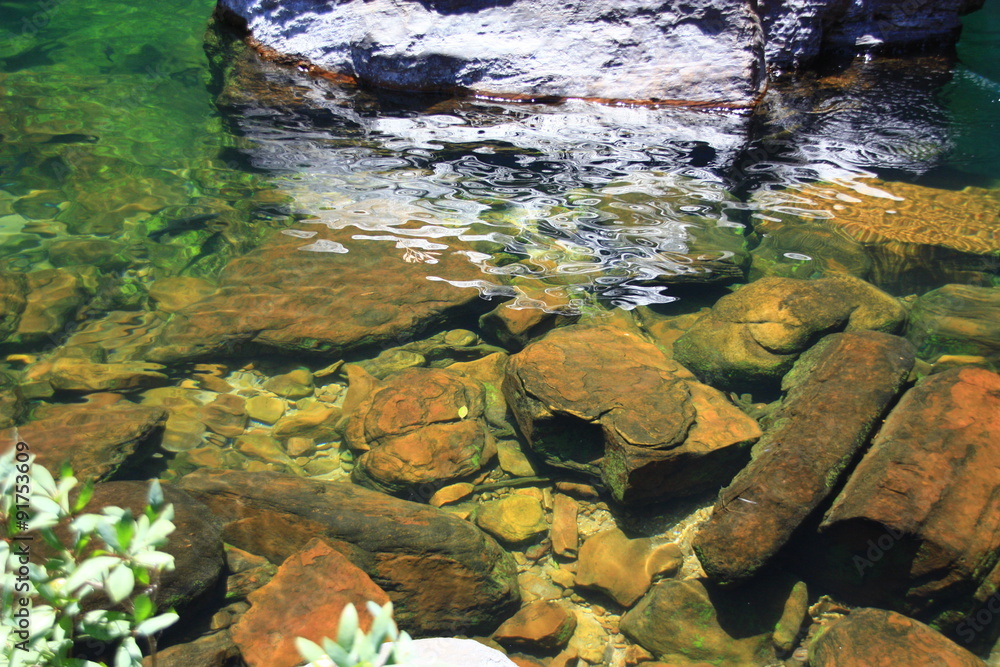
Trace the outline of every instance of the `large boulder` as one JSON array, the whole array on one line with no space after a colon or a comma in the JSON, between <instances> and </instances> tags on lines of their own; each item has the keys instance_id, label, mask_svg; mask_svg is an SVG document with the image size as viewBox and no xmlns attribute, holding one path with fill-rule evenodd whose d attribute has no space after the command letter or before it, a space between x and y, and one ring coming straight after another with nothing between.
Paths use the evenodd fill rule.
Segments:
<instances>
[{"instance_id":1,"label":"large boulder","mask_svg":"<svg viewBox=\"0 0 1000 667\"><path fill-rule=\"evenodd\" d=\"M743 0L726 3L698 0L679 5L661 0L618 0L612 3L577 0L557 4L528 0L458 2L454 0L373 0L330 3L306 0L290 5L278 5L260 0L222 0L223 15L239 18L260 45L323 69L378 87L410 90L461 91L508 96L519 99L568 97L751 106L762 91L765 76L760 22L753 3Z\"/></svg>"},{"instance_id":2,"label":"large boulder","mask_svg":"<svg viewBox=\"0 0 1000 667\"><path fill-rule=\"evenodd\" d=\"M749 284L722 299L673 345L675 358L704 381L716 387L734 390L755 390L775 386L790 369L798 356L825 334L841 331L873 330L894 333L905 323L905 311L893 298L865 282L849 276L832 276L815 280L768 277Z\"/></svg>"},{"instance_id":3,"label":"large boulder","mask_svg":"<svg viewBox=\"0 0 1000 667\"><path fill-rule=\"evenodd\" d=\"M503 387L507 400L528 442L549 464L601 476L617 500L630 503L690 495L725 483L745 461L747 447L760 436L759 426L718 391L695 381L660 349L631 332L609 326L572 325L554 330L510 359Z\"/></svg>"},{"instance_id":4,"label":"large boulder","mask_svg":"<svg viewBox=\"0 0 1000 667\"><path fill-rule=\"evenodd\" d=\"M676 665L712 664L717 665L769 665L774 659L772 640L773 630L781 618L793 582L765 580L735 589L725 589L700 579L681 580L668 580L657 583L639 603L621 618L621 631L626 637L648 650L665 663Z\"/></svg>"},{"instance_id":5,"label":"large boulder","mask_svg":"<svg viewBox=\"0 0 1000 667\"><path fill-rule=\"evenodd\" d=\"M165 362L234 354L251 347L298 352L325 352L335 355L354 349L409 337L415 332L445 320L456 309L478 300L478 291L453 286L443 279L431 280L429 275L454 281L480 279L480 271L461 250L442 252L431 270L424 263L408 261L406 254L376 242L352 240L349 230L326 230L307 240L279 234L259 248L229 263L221 274L219 288L213 294L171 313L147 359Z\"/></svg>"},{"instance_id":6,"label":"large boulder","mask_svg":"<svg viewBox=\"0 0 1000 667\"><path fill-rule=\"evenodd\" d=\"M787 71L807 65L824 51L860 51L882 48L895 49L927 43L954 43L961 29L960 16L980 8L985 0L937 0L913 2L893 2L886 0L863 0L850 2L846 0L785 0L760 4L766 37L766 53L769 66Z\"/></svg>"},{"instance_id":7,"label":"large boulder","mask_svg":"<svg viewBox=\"0 0 1000 667\"><path fill-rule=\"evenodd\" d=\"M1000 584L1000 553L995 535L1000 534L1000 502L995 471L1000 467L1000 375L980 368L957 368L927 377L902 397L820 524L821 538L802 563L825 586L849 602L890 608L931 621L939 628L954 628L961 616L984 604Z\"/></svg>"},{"instance_id":8,"label":"large boulder","mask_svg":"<svg viewBox=\"0 0 1000 667\"><path fill-rule=\"evenodd\" d=\"M372 618L366 607L368 600L384 606L389 597L361 570L335 549L317 538L282 563L272 580L248 596L251 607L237 622L230 632L249 667L293 667L303 662L295 646L295 639L300 636L319 644L325 638L337 638L340 615L347 604L353 604L359 612L360 628L366 631L370 629Z\"/></svg>"},{"instance_id":9,"label":"large boulder","mask_svg":"<svg viewBox=\"0 0 1000 667\"><path fill-rule=\"evenodd\" d=\"M746 579L754 574L784 546L796 529L832 491L907 378L914 362L913 349L905 339L877 332L831 334L800 358L786 379L787 396L765 434L755 446L751 463L722 491L710 517L695 538L694 549L708 576L724 582Z\"/></svg>"},{"instance_id":10,"label":"large boulder","mask_svg":"<svg viewBox=\"0 0 1000 667\"><path fill-rule=\"evenodd\" d=\"M392 493L416 489L426 484L440 486L478 471L495 453L496 449L485 419L485 391L479 382L449 370L417 368L394 374L378 387L352 412L346 435L348 446L361 453L352 472L352 479L362 485Z\"/></svg>"},{"instance_id":11,"label":"large boulder","mask_svg":"<svg viewBox=\"0 0 1000 667\"><path fill-rule=\"evenodd\" d=\"M183 477L180 486L207 504L223 521L226 542L279 564L317 536L341 552L386 591L394 602L400 626L424 634L490 631L518 608L519 598L514 559L475 526L435 508L398 499L348 483L326 482L275 473L200 470Z\"/></svg>"},{"instance_id":12,"label":"large boulder","mask_svg":"<svg viewBox=\"0 0 1000 667\"><path fill-rule=\"evenodd\" d=\"M855 610L817 633L809 645L809 664L815 667L895 667L901 665L940 665L944 667L985 667L986 663L932 628L920 622L897 613L880 609L864 608Z\"/></svg>"},{"instance_id":13,"label":"large boulder","mask_svg":"<svg viewBox=\"0 0 1000 667\"><path fill-rule=\"evenodd\" d=\"M109 479L123 464L133 465L155 452L155 437L161 430L167 418L167 410L157 407L135 405L116 394L91 394L86 402L78 404L48 404L36 408L29 422L19 427L20 438L29 444L39 463L54 471L66 460L79 478Z\"/></svg>"}]
</instances>

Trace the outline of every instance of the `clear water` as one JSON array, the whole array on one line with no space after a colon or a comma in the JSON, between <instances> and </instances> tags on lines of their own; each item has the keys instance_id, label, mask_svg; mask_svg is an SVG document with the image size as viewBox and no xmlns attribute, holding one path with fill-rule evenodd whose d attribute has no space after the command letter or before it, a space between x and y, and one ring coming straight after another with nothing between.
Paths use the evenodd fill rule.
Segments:
<instances>
[{"instance_id":1,"label":"clear water","mask_svg":"<svg viewBox=\"0 0 1000 667\"><path fill-rule=\"evenodd\" d=\"M542 107L374 94L312 80L299 73L256 62L206 28L214 4L209 0L142 2L50 0L0 3L0 251L6 269L28 271L51 266L54 239L84 244L113 240L123 268L98 267L141 288L168 275L213 276L230 260L278 229L302 236L304 245L317 224L350 228L357 236L434 268L436 254L451 246L471 246L485 274L477 289L516 298L520 305L573 312L589 307L626 308L698 298L697 284L732 283L773 235L759 222L836 220L836 198L873 198L877 205L913 197L884 186L901 181L956 191L970 184L983 189L946 205L961 208L998 185L1000 101L997 64L999 10L992 5L968 21L957 66L931 58L918 67L861 62L849 70L776 87L758 116L607 107L578 103ZM807 277L823 269L825 246L784 240L767 258L766 272ZM897 294L926 291L955 277L931 273L916 281L867 276ZM973 268L977 284L995 283L995 254L951 258L960 269ZM826 198L813 196L816 183L836 190ZM121 307L122 299L92 309Z\"/></svg>"}]
</instances>

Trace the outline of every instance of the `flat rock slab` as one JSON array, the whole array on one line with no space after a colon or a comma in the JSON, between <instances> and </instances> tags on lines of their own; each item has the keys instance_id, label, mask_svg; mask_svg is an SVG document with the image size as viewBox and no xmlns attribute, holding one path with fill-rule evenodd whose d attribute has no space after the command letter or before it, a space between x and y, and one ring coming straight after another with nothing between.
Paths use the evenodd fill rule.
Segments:
<instances>
[{"instance_id":1,"label":"flat rock slab","mask_svg":"<svg viewBox=\"0 0 1000 667\"><path fill-rule=\"evenodd\" d=\"M443 251L433 265L404 260L405 255L386 244L365 240L353 240L348 230L324 230L308 240L279 234L261 247L231 262L221 274L217 292L171 313L147 359L165 362L236 354L243 348L262 347L280 351L340 353L409 335L446 319L452 310L478 300L479 292L454 286L443 280L431 280L429 276L456 281L481 279L482 274L462 251Z\"/></svg>"},{"instance_id":2,"label":"flat rock slab","mask_svg":"<svg viewBox=\"0 0 1000 667\"><path fill-rule=\"evenodd\" d=\"M491 631L520 605L513 558L475 526L432 507L402 500L347 483L325 482L276 473L249 473L233 471L200 470L183 477L179 485L209 506L223 521L226 542L279 564L315 537L321 538L349 558L387 592L394 603L400 627L424 634Z\"/></svg>"},{"instance_id":3,"label":"flat rock slab","mask_svg":"<svg viewBox=\"0 0 1000 667\"><path fill-rule=\"evenodd\" d=\"M358 611L360 628L365 631L370 630L372 619L366 607L368 600L383 606L389 599L385 592L342 554L321 540L315 539L301 551L289 557L279 568L272 580L249 595L250 608L230 630L233 637L249 667L293 667L303 662L295 646L295 639L300 636L319 644L325 638L336 639L341 613L348 603L353 604Z\"/></svg>"},{"instance_id":4,"label":"flat rock slab","mask_svg":"<svg viewBox=\"0 0 1000 667\"><path fill-rule=\"evenodd\" d=\"M510 358L503 388L508 403L531 447L552 465L601 476L619 502L636 503L694 494L725 483L745 460L747 447L761 435L756 422L738 409L721 392L693 380L689 373L657 347L634 333L609 326L572 325L555 330Z\"/></svg>"},{"instance_id":5,"label":"flat rock slab","mask_svg":"<svg viewBox=\"0 0 1000 667\"><path fill-rule=\"evenodd\" d=\"M415 490L425 485L435 488L476 472L495 454L496 449L485 419L486 396L482 385L475 380L445 369L413 368L394 374L370 393L352 413L345 436L349 446L360 453L351 477L356 483L390 493Z\"/></svg>"},{"instance_id":6,"label":"flat rock slab","mask_svg":"<svg viewBox=\"0 0 1000 667\"><path fill-rule=\"evenodd\" d=\"M895 333L905 322L905 311L892 297L865 282L850 276L837 275L815 280L770 277L757 280L722 298L673 345L675 358L703 381L726 390L753 391L776 386L798 357L823 335L840 331L874 330Z\"/></svg>"},{"instance_id":7,"label":"flat rock slab","mask_svg":"<svg viewBox=\"0 0 1000 667\"><path fill-rule=\"evenodd\" d=\"M755 446L753 459L721 493L711 516L695 538L694 549L706 572L713 579L725 582L749 578L774 556L808 515L831 493L856 453L864 446L872 429L900 389L915 361L912 346L900 337L867 331L829 335L800 358L785 380L786 396L769 429Z\"/></svg>"},{"instance_id":8,"label":"flat rock slab","mask_svg":"<svg viewBox=\"0 0 1000 667\"><path fill-rule=\"evenodd\" d=\"M1000 583L1000 506L996 472L1000 467L1000 375L981 368L969 367L950 370L927 377L901 397L819 527L823 544L805 565L828 587L855 603L876 604L914 616L931 613L937 627L951 626L942 614L943 607L957 608L961 616L982 606Z\"/></svg>"},{"instance_id":9,"label":"flat rock slab","mask_svg":"<svg viewBox=\"0 0 1000 667\"><path fill-rule=\"evenodd\" d=\"M220 5L245 21L255 39L266 47L371 85L390 89L468 91L521 98L558 97L597 98L751 106L764 84L762 29L753 4L744 0L726 3L698 0L679 5L658 0L570 1L556 4L530 0L458 2L454 0L415 1L373 0L330 3L308 0L279 6L263 0L221 0Z\"/></svg>"},{"instance_id":10,"label":"flat rock slab","mask_svg":"<svg viewBox=\"0 0 1000 667\"><path fill-rule=\"evenodd\" d=\"M809 664L815 667L897 667L903 665L932 665L944 667L985 667L986 663L948 638L924 624L895 612L871 608L858 609L818 633L809 648Z\"/></svg>"},{"instance_id":11,"label":"flat rock slab","mask_svg":"<svg viewBox=\"0 0 1000 667\"><path fill-rule=\"evenodd\" d=\"M161 408L136 405L115 394L91 394L85 404L47 405L36 409L33 420L19 427L20 438L29 444L39 463L54 471L64 461L68 461L79 478L107 479L126 462L131 463L152 453L146 446L167 420L167 411Z\"/></svg>"}]
</instances>

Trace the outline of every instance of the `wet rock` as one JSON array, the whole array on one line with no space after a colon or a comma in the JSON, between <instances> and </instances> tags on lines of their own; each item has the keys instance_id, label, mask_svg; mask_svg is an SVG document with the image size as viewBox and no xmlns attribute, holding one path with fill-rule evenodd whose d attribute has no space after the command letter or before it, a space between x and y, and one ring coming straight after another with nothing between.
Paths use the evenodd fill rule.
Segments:
<instances>
[{"instance_id":1,"label":"wet rock","mask_svg":"<svg viewBox=\"0 0 1000 667\"><path fill-rule=\"evenodd\" d=\"M655 346L635 334L609 326L572 325L555 330L510 359L503 391L529 444L549 464L601 476L617 500L629 503L689 495L723 484L745 460L747 447L761 435L757 424L731 404L720 392L687 379L688 373Z\"/></svg>"},{"instance_id":2,"label":"wet rock","mask_svg":"<svg viewBox=\"0 0 1000 667\"><path fill-rule=\"evenodd\" d=\"M982 6L982 0L938 0L911 5L901 4L870 5L814 0L794 0L778 4L761 6L761 16L766 37L766 56L769 65L781 70L793 70L807 65L823 52L850 51L866 51L873 48L897 49L924 43L939 45L955 42L961 29L960 16Z\"/></svg>"},{"instance_id":3,"label":"wet rock","mask_svg":"<svg viewBox=\"0 0 1000 667\"><path fill-rule=\"evenodd\" d=\"M264 383L264 388L277 395L294 401L312 395L314 391L313 376L307 369L297 369L290 372L272 377Z\"/></svg>"},{"instance_id":4,"label":"wet rock","mask_svg":"<svg viewBox=\"0 0 1000 667\"><path fill-rule=\"evenodd\" d=\"M526 455L517 441L511 440L505 440L497 443L498 462L501 469L508 474L515 477L530 477L538 475L538 471L536 467Z\"/></svg>"},{"instance_id":5,"label":"wet rock","mask_svg":"<svg viewBox=\"0 0 1000 667\"><path fill-rule=\"evenodd\" d=\"M1000 288L988 288L965 285L947 285L918 297L911 307L906 336L915 346L919 357L933 362L943 355L973 355L995 360L1000 359Z\"/></svg>"},{"instance_id":6,"label":"wet rock","mask_svg":"<svg viewBox=\"0 0 1000 667\"><path fill-rule=\"evenodd\" d=\"M177 412L172 412L168 417L165 424L161 444L161 448L169 452L181 452L197 448L204 443L207 429L203 422L195 417Z\"/></svg>"},{"instance_id":7,"label":"wet rock","mask_svg":"<svg viewBox=\"0 0 1000 667\"><path fill-rule=\"evenodd\" d=\"M474 486L469 483L458 483L439 488L430 498L428 502L431 506L438 507L468 498L473 494Z\"/></svg>"},{"instance_id":8,"label":"wet rock","mask_svg":"<svg viewBox=\"0 0 1000 667\"><path fill-rule=\"evenodd\" d=\"M506 401L501 390L509 356L501 352L494 352L474 361L464 362L457 362L447 367L449 371L456 372L479 382L485 390L485 402L484 415L488 423L500 432L513 434L513 426L508 420L508 411ZM519 467L522 471L527 468ZM520 462L517 466L524 466ZM500 464L503 466L503 457Z\"/></svg>"},{"instance_id":9,"label":"wet rock","mask_svg":"<svg viewBox=\"0 0 1000 667\"><path fill-rule=\"evenodd\" d=\"M577 626L566 649L560 655L567 653L591 665L600 664L603 660L609 644L609 632L596 617L588 614L579 614ZM559 664L559 657L555 656L550 664Z\"/></svg>"},{"instance_id":10,"label":"wet rock","mask_svg":"<svg viewBox=\"0 0 1000 667\"><path fill-rule=\"evenodd\" d=\"M781 278L765 278L752 283L723 298L674 344L674 357L707 383L724 389L753 391L775 386L790 369L798 356L825 334L840 331L874 330L893 333L905 322L905 311L893 298L864 282L848 276L830 276L816 280L804 281Z\"/></svg>"},{"instance_id":11,"label":"wet rock","mask_svg":"<svg viewBox=\"0 0 1000 667\"><path fill-rule=\"evenodd\" d=\"M628 638L650 651L665 663L686 665L703 661L711 664L742 665L770 664L774 657L771 639L774 626L781 616L785 599L791 586L769 581L735 589L720 589L708 582L697 579L659 581L621 620L621 631Z\"/></svg>"},{"instance_id":12,"label":"wet rock","mask_svg":"<svg viewBox=\"0 0 1000 667\"><path fill-rule=\"evenodd\" d=\"M447 483L478 471L495 453L496 449L484 419L485 395L480 383L447 370L435 369L411 369L392 376L370 394L353 412L345 434L348 446L362 452L351 475L355 482L391 493L403 492L423 484Z\"/></svg>"},{"instance_id":13,"label":"wet rock","mask_svg":"<svg viewBox=\"0 0 1000 667\"><path fill-rule=\"evenodd\" d=\"M215 285L201 278L181 276L174 276L157 280L151 285L148 294L158 310L168 313L176 312L211 295L217 289Z\"/></svg>"},{"instance_id":14,"label":"wet rock","mask_svg":"<svg viewBox=\"0 0 1000 667\"><path fill-rule=\"evenodd\" d=\"M577 622L575 614L560 603L549 601L537 601L524 606L512 617L503 623L493 634L493 638L506 648L528 650L555 651L566 645L576 628Z\"/></svg>"},{"instance_id":15,"label":"wet rock","mask_svg":"<svg viewBox=\"0 0 1000 667\"><path fill-rule=\"evenodd\" d=\"M561 589L546 579L530 571L526 571L519 574L517 578L522 597L525 603L530 603L541 600L557 600L561 599L563 593Z\"/></svg>"},{"instance_id":16,"label":"wet rock","mask_svg":"<svg viewBox=\"0 0 1000 667\"><path fill-rule=\"evenodd\" d=\"M174 645L157 652L157 667L241 667L244 663L239 650L233 641L229 631L225 629L209 635L203 636L190 642ZM152 657L145 657L142 663L144 667L152 667Z\"/></svg>"},{"instance_id":17,"label":"wet rock","mask_svg":"<svg viewBox=\"0 0 1000 667\"><path fill-rule=\"evenodd\" d=\"M14 378L0 370L0 429L6 429L16 424L24 412L24 399L17 382Z\"/></svg>"},{"instance_id":18,"label":"wet rock","mask_svg":"<svg viewBox=\"0 0 1000 667\"><path fill-rule=\"evenodd\" d=\"M853 610L850 614L826 628L814 638L809 647L809 664L818 667L895 667L899 665L945 665L949 667L985 667L985 662L923 623L894 612L880 609L866 608Z\"/></svg>"},{"instance_id":19,"label":"wet rock","mask_svg":"<svg viewBox=\"0 0 1000 667\"><path fill-rule=\"evenodd\" d=\"M579 539L577 519L579 510L579 503L568 496L557 493L554 497L553 510L553 519L550 534L553 551L557 555L567 557L575 557L579 547Z\"/></svg>"},{"instance_id":20,"label":"wet rock","mask_svg":"<svg viewBox=\"0 0 1000 667\"><path fill-rule=\"evenodd\" d=\"M246 411L248 416L252 419L268 424L273 424L281 418L285 410L285 403L280 399L272 396L258 395L248 399L246 403Z\"/></svg>"},{"instance_id":21,"label":"wet rock","mask_svg":"<svg viewBox=\"0 0 1000 667\"><path fill-rule=\"evenodd\" d=\"M153 597L159 608L176 607L182 615L188 610L195 610L212 591L223 570L224 558L221 523L211 513L205 505L174 485L162 484L165 501L174 505L174 523L177 529L169 535L166 545L161 550L174 556L175 569L162 574L158 588ZM87 512L98 512L104 506L116 506L130 509L134 516L140 516L147 503L149 483L136 481L119 481L97 484Z\"/></svg>"},{"instance_id":22,"label":"wet rock","mask_svg":"<svg viewBox=\"0 0 1000 667\"><path fill-rule=\"evenodd\" d=\"M500 6L478 5L471 8L456 4L412 7L404 21L392 3L384 1L327 6L309 2L294 12L276 13L252 0L226 0L220 5L235 13L263 45L282 53L296 54L320 67L378 87L409 90L466 90L519 97L571 97L643 100L679 100L695 103L715 102L749 106L756 100L764 80L760 21L752 5L739 2L723 6L701 1L682 9L642 0L611 5L574 2L556 8L530 0L516 0ZM306 12L311 18L306 24L300 19Z\"/></svg>"},{"instance_id":23,"label":"wet rock","mask_svg":"<svg viewBox=\"0 0 1000 667\"><path fill-rule=\"evenodd\" d=\"M169 382L168 376L161 372L165 367L159 364L136 362L110 363L94 363L85 358L67 357L59 357L51 362L40 362L37 366L28 369L27 376L31 381L46 381L56 390L90 393L108 391L128 391L164 385Z\"/></svg>"},{"instance_id":24,"label":"wet rock","mask_svg":"<svg viewBox=\"0 0 1000 667\"><path fill-rule=\"evenodd\" d=\"M199 418L206 426L211 431L227 438L232 438L241 435L246 427L247 417L245 410L245 399L239 396L231 394L220 394L212 401L199 410Z\"/></svg>"},{"instance_id":25,"label":"wet rock","mask_svg":"<svg viewBox=\"0 0 1000 667\"><path fill-rule=\"evenodd\" d=\"M296 437L308 437L317 442L327 442L339 436L337 427L341 417L341 411L334 406L316 402L292 414L285 414L275 423L273 431L274 436L282 439Z\"/></svg>"},{"instance_id":26,"label":"wet rock","mask_svg":"<svg viewBox=\"0 0 1000 667\"><path fill-rule=\"evenodd\" d=\"M536 498L519 494L512 494L503 498L482 503L476 518L477 525L484 530L505 543L517 545L533 540L548 530L548 525L545 520L544 512L540 502Z\"/></svg>"},{"instance_id":27,"label":"wet rock","mask_svg":"<svg viewBox=\"0 0 1000 667\"><path fill-rule=\"evenodd\" d=\"M425 357L415 352L396 348L381 352L378 356L370 360L362 361L357 364L372 376L378 379L384 379L390 375L411 368L424 366L426 362Z\"/></svg>"},{"instance_id":28,"label":"wet rock","mask_svg":"<svg viewBox=\"0 0 1000 667\"><path fill-rule=\"evenodd\" d=\"M87 293L82 280L74 272L61 269L47 269L27 274L27 300L19 321L16 336L21 343L38 343L49 344L62 338L64 329L85 301Z\"/></svg>"},{"instance_id":29,"label":"wet rock","mask_svg":"<svg viewBox=\"0 0 1000 667\"><path fill-rule=\"evenodd\" d=\"M26 306L27 280L23 274L0 272L0 342L4 341L11 337L17 330L21 315Z\"/></svg>"},{"instance_id":30,"label":"wet rock","mask_svg":"<svg viewBox=\"0 0 1000 667\"><path fill-rule=\"evenodd\" d=\"M107 479L126 463L133 464L152 453L151 446L167 418L167 412L161 408L141 406L125 401L117 394L90 394L85 404L45 405L35 410L31 421L19 427L20 438L30 444L38 462L55 471L63 461L68 461L79 478Z\"/></svg>"},{"instance_id":31,"label":"wet rock","mask_svg":"<svg viewBox=\"0 0 1000 667\"><path fill-rule=\"evenodd\" d=\"M994 536L1000 532L1000 500L996 496L996 479L992 471L1000 467L1000 375L980 368L959 368L929 376L907 392L885 420L872 445L820 524L822 543L815 546L802 566L845 601L889 608L934 622L936 627L950 629L966 614L985 604L1000 582L1000 558Z\"/></svg>"},{"instance_id":32,"label":"wet rock","mask_svg":"<svg viewBox=\"0 0 1000 667\"><path fill-rule=\"evenodd\" d=\"M833 489L908 376L914 360L912 347L903 339L883 333L866 331L829 335L800 358L783 383L787 394L769 429L754 448L754 459L721 493L710 518L695 538L694 549L706 573L715 580L729 581L747 578L764 565L786 542L799 525Z\"/></svg>"},{"instance_id":33,"label":"wet rock","mask_svg":"<svg viewBox=\"0 0 1000 667\"><path fill-rule=\"evenodd\" d=\"M787 653L793 649L799 633L807 616L809 605L808 589L805 583L797 581L785 603L781 617L775 627L772 637L774 645L780 652Z\"/></svg>"},{"instance_id":34,"label":"wet rock","mask_svg":"<svg viewBox=\"0 0 1000 667\"><path fill-rule=\"evenodd\" d=\"M569 324L575 321L577 317L558 314L557 310L566 308L568 300L565 296L559 297L548 294L543 290L534 290L524 285L519 285L518 289L523 293L523 298L511 303L503 303L481 317L479 323L481 328L510 350L520 350L532 340L540 337L557 326Z\"/></svg>"},{"instance_id":35,"label":"wet rock","mask_svg":"<svg viewBox=\"0 0 1000 667\"><path fill-rule=\"evenodd\" d=\"M619 528L613 528L597 534L587 539L580 550L578 567L575 582L578 587L593 589L605 594L623 607L630 607L650 588L654 576L669 572L670 576L678 570L682 558L677 546L672 544L658 545L650 538L628 538Z\"/></svg>"},{"instance_id":36,"label":"wet rock","mask_svg":"<svg viewBox=\"0 0 1000 667\"><path fill-rule=\"evenodd\" d=\"M202 470L186 476L179 484L207 504L224 522L225 541L251 552L267 556L273 562L280 562L318 536L343 553L391 595L400 625L424 633L492 631L499 620L512 614L520 602L512 557L473 525L426 505L411 503L350 484L310 480L282 474Z\"/></svg>"},{"instance_id":37,"label":"wet rock","mask_svg":"<svg viewBox=\"0 0 1000 667\"><path fill-rule=\"evenodd\" d=\"M333 355L395 339L416 330L444 320L458 308L479 300L476 290L459 289L441 280L428 280L425 264L406 262L401 256L373 242L352 240L349 230L324 231L310 243L283 234L228 264L220 277L220 287L214 294L172 313L148 358L154 361L168 362L222 355L235 356L243 347L260 347L289 352L321 352ZM482 275L466 256L458 251L443 253L433 271L452 280L478 280ZM348 253L300 251L320 241L348 248Z\"/></svg>"},{"instance_id":38,"label":"wet rock","mask_svg":"<svg viewBox=\"0 0 1000 667\"><path fill-rule=\"evenodd\" d=\"M295 645L295 637L303 637L319 644L324 637L336 638L341 612L348 603L353 603L359 612L361 630L370 630L372 619L364 603L371 601L383 606L389 599L385 592L362 570L353 564L341 553L320 539L313 539L301 550L284 561L271 581L248 596L251 607L232 628L231 633L249 667L294 667L302 662Z\"/></svg>"}]
</instances>

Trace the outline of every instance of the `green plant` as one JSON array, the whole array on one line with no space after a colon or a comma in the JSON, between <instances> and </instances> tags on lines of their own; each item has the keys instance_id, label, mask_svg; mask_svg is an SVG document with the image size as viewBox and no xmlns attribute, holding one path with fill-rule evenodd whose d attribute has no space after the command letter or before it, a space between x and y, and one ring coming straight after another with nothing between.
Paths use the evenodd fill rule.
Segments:
<instances>
[{"instance_id":1,"label":"green plant","mask_svg":"<svg viewBox=\"0 0 1000 667\"><path fill-rule=\"evenodd\" d=\"M147 508L137 518L128 510L113 506L103 507L100 514L83 513L93 494L94 486L88 480L73 500L70 494L79 483L68 466L63 466L58 482L44 467L35 464L27 444L19 441L14 449L0 457L0 560L4 564L0 584L0 663L16 667L105 667L103 663L73 657L74 645L83 640L117 644L113 667L139 667L143 658L136 639L146 638L155 657L155 635L178 620L173 610L158 615L151 597L162 572L173 569L173 556L158 550L173 530L173 506L165 503L159 483L154 480L150 485ZM101 592L111 608L83 611L83 599ZM47 559L41 565L31 554L40 540L48 546ZM71 538L66 545L54 529L62 521L67 521Z\"/></svg>"},{"instance_id":2,"label":"green plant","mask_svg":"<svg viewBox=\"0 0 1000 667\"><path fill-rule=\"evenodd\" d=\"M367 607L373 618L371 629L367 634L360 629L358 613L353 603L346 605L342 612L338 627L336 643L328 638L322 639L322 646L302 637L296 638L296 645L302 657L309 661L309 667L381 667L385 665L403 665L408 657L411 639L406 632L399 632L393 619L391 601L382 607L369 600Z\"/></svg>"}]
</instances>

